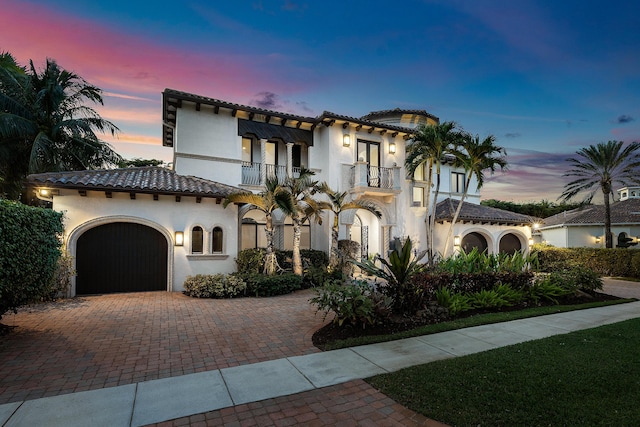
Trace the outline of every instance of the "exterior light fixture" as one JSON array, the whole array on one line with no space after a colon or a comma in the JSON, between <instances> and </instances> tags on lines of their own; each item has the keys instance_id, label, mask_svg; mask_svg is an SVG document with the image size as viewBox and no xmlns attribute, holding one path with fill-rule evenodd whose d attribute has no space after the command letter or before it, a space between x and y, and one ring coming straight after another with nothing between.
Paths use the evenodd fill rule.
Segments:
<instances>
[{"instance_id":1,"label":"exterior light fixture","mask_svg":"<svg viewBox=\"0 0 640 427\"><path fill-rule=\"evenodd\" d=\"M455 235L457 236L454 236L454 246L459 247L461 243L461 237L459 235Z\"/></svg>"},{"instance_id":2,"label":"exterior light fixture","mask_svg":"<svg viewBox=\"0 0 640 427\"><path fill-rule=\"evenodd\" d=\"M528 240L529 247L530 245L531 247L534 243L534 241L533 237L530 237Z\"/></svg>"},{"instance_id":3,"label":"exterior light fixture","mask_svg":"<svg viewBox=\"0 0 640 427\"><path fill-rule=\"evenodd\" d=\"M389 143L389 153L391 154L395 154L396 152L396 144L394 142L390 142L392 143Z\"/></svg>"},{"instance_id":4,"label":"exterior light fixture","mask_svg":"<svg viewBox=\"0 0 640 427\"><path fill-rule=\"evenodd\" d=\"M595 238L595 242L596 244L600 244L601 240L601 237L600 236L596 236Z\"/></svg>"},{"instance_id":5,"label":"exterior light fixture","mask_svg":"<svg viewBox=\"0 0 640 427\"><path fill-rule=\"evenodd\" d=\"M350 135L348 134L344 134L343 137L343 146L345 147L349 147L351 142L350 141Z\"/></svg>"},{"instance_id":6,"label":"exterior light fixture","mask_svg":"<svg viewBox=\"0 0 640 427\"><path fill-rule=\"evenodd\" d=\"M183 246L184 242L184 233L181 231L176 231L175 234L175 246Z\"/></svg>"}]
</instances>

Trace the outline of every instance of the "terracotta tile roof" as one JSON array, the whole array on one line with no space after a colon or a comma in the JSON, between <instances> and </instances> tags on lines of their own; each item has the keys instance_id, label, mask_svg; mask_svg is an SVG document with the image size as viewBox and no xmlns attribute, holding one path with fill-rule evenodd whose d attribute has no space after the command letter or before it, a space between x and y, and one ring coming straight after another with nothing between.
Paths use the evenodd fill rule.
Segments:
<instances>
[{"instance_id":1,"label":"terracotta tile roof","mask_svg":"<svg viewBox=\"0 0 640 427\"><path fill-rule=\"evenodd\" d=\"M364 116L361 117L362 120L369 120L374 121L379 118L387 116L391 114L408 114L421 116L428 117L436 121L440 121L438 117L430 113L425 110L413 109L404 109L397 108L393 109L376 111L373 111Z\"/></svg>"},{"instance_id":2,"label":"terracotta tile roof","mask_svg":"<svg viewBox=\"0 0 640 427\"><path fill-rule=\"evenodd\" d=\"M541 228L553 227L566 225L604 224L605 212L604 205L592 205L563 212L547 218L543 220L544 225ZM611 220L612 224L640 224L640 199L626 199L628 200L615 202L611 204Z\"/></svg>"},{"instance_id":3,"label":"terracotta tile roof","mask_svg":"<svg viewBox=\"0 0 640 427\"><path fill-rule=\"evenodd\" d=\"M167 88L162 92L163 102L163 146L173 146L174 140L174 130L176 123L176 116L175 111L181 106L183 101L213 106L215 108L222 108L279 118L294 122L311 124L312 128L322 123L329 125L333 121L339 120L350 123L393 132L404 133L407 138L414 133L416 129L375 121L376 118L381 118L380 114L388 112L402 112L413 113L428 116L437 121L439 119L423 110L389 110L374 112L360 118L351 117L326 111L316 117L303 116L234 103Z\"/></svg>"},{"instance_id":4,"label":"terracotta tile roof","mask_svg":"<svg viewBox=\"0 0 640 427\"><path fill-rule=\"evenodd\" d=\"M239 188L192 176L179 175L175 171L160 167L139 167L122 169L55 172L28 175L27 184L33 186L45 186L51 188L66 188L70 189L104 191L178 195L206 197L225 197L232 193L243 191Z\"/></svg>"},{"instance_id":5,"label":"terracotta tile roof","mask_svg":"<svg viewBox=\"0 0 640 427\"><path fill-rule=\"evenodd\" d=\"M467 202L463 202L462 207L457 221L480 222L494 224L507 224L518 225L533 224L537 219L529 216L495 208ZM448 198L436 204L436 221L452 220L460 200Z\"/></svg>"}]
</instances>

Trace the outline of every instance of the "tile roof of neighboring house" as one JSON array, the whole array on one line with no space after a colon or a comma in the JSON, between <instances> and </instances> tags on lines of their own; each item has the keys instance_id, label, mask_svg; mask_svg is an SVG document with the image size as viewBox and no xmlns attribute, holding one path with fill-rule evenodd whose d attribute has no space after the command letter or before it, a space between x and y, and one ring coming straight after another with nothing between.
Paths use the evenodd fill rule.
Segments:
<instances>
[{"instance_id":1,"label":"tile roof of neighboring house","mask_svg":"<svg viewBox=\"0 0 640 427\"><path fill-rule=\"evenodd\" d=\"M362 120L374 120L377 118L385 117L391 114L409 114L428 117L436 121L440 121L438 117L430 113L425 110L411 109L406 109L394 108L396 109L373 111L364 116L361 117Z\"/></svg>"},{"instance_id":2,"label":"tile roof of neighboring house","mask_svg":"<svg viewBox=\"0 0 640 427\"><path fill-rule=\"evenodd\" d=\"M605 212L604 205L592 205L567 211L566 211L544 219L542 228L556 227L566 225L604 224ZM613 203L610 206L612 224L640 224L640 199L630 199Z\"/></svg>"},{"instance_id":3,"label":"tile roof of neighboring house","mask_svg":"<svg viewBox=\"0 0 640 427\"><path fill-rule=\"evenodd\" d=\"M28 175L27 184L33 186L42 186L50 188L65 188L70 189L138 193L179 195L218 198L225 197L232 193L243 191L239 188L192 176L179 175L175 171L160 167L138 167L131 168L104 170L91 170L60 172L54 172Z\"/></svg>"},{"instance_id":4,"label":"tile roof of neighboring house","mask_svg":"<svg viewBox=\"0 0 640 427\"><path fill-rule=\"evenodd\" d=\"M495 208L467 202L462 202L462 207L458 219L461 222L467 222L522 225L536 223L536 218L529 216ZM436 204L436 221L452 220L460 200L448 198Z\"/></svg>"}]
</instances>

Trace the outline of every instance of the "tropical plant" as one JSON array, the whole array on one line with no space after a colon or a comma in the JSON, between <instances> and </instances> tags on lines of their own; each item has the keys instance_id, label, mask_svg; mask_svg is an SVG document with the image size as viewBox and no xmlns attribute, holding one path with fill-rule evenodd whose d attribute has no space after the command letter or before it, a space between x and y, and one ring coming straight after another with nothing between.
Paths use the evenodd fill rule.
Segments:
<instances>
[{"instance_id":1,"label":"tropical plant","mask_svg":"<svg viewBox=\"0 0 640 427\"><path fill-rule=\"evenodd\" d=\"M599 143L576 151L577 157L566 159L572 166L563 176L577 178L568 183L560 197L563 201L567 201L582 192L587 192L583 202L590 203L596 193L599 189L603 194L605 213L605 248L613 248L613 242L611 230L611 216L610 201L613 197L614 183L622 186L640 182L639 176L640 164L640 143L636 142L631 143L624 147L623 141L609 141L605 143Z\"/></svg>"},{"instance_id":2,"label":"tropical plant","mask_svg":"<svg viewBox=\"0 0 640 427\"><path fill-rule=\"evenodd\" d=\"M321 211L328 208L328 203L314 200L311 194L317 190L318 182L311 179L316 173L302 166L299 172L299 177L288 177L285 181L283 187L289 194L291 198L291 208L284 211L291 217L293 224L293 243L292 248L293 270L294 274L301 276L303 273L303 269L300 251L301 227L303 222L312 218L318 223L322 223Z\"/></svg>"},{"instance_id":3,"label":"tropical plant","mask_svg":"<svg viewBox=\"0 0 640 427\"><path fill-rule=\"evenodd\" d=\"M379 218L381 217L381 213L375 204L367 200L361 199L346 201L347 192L339 192L332 189L324 182L318 186L318 190L326 195L329 200L329 209L334 213L332 228L330 255L329 264L329 269L334 270L340 263L340 257L338 245L339 229L339 215L346 210L357 209L361 209L369 211Z\"/></svg>"},{"instance_id":4,"label":"tropical plant","mask_svg":"<svg viewBox=\"0 0 640 427\"><path fill-rule=\"evenodd\" d=\"M447 156L452 155L455 149L459 144L461 135L455 122L446 122L437 125L419 126L416 130L412 141L407 145L405 167L408 177L413 180L415 172L420 168L425 167L427 183L425 196L426 214L425 222L426 232L427 262L432 265L434 258L434 248L435 206L438 200L441 178L441 167ZM431 196L434 174L435 178L434 193L432 199Z\"/></svg>"},{"instance_id":5,"label":"tropical plant","mask_svg":"<svg viewBox=\"0 0 640 427\"><path fill-rule=\"evenodd\" d=\"M61 68L55 61L47 59L44 70L38 71L31 60L29 69L19 66L10 54L0 52L0 192L13 199L18 199L22 190L22 183L27 174L53 171L93 169L117 165L121 158L110 145L97 137L96 132L116 134L119 130L114 124L104 119L92 108L86 105L87 102L103 105L102 91L75 74Z\"/></svg>"},{"instance_id":6,"label":"tropical plant","mask_svg":"<svg viewBox=\"0 0 640 427\"><path fill-rule=\"evenodd\" d=\"M310 303L317 306L317 311L324 311L323 322L330 313L334 313L333 323L339 326L347 325L364 327L376 324L383 320L388 314L391 302L389 298L376 291L372 286L365 282L355 282L351 284L343 285L334 281L316 290L316 296L310 299Z\"/></svg>"},{"instance_id":7,"label":"tropical plant","mask_svg":"<svg viewBox=\"0 0 640 427\"><path fill-rule=\"evenodd\" d=\"M292 212L294 208L291 196L284 188L280 186L277 177L268 177L265 183L265 189L257 194L247 192L233 193L226 197L223 203L225 209L230 203L245 204L249 204L253 206L264 213L266 220L265 231L267 246L265 254L265 260L263 273L269 275L274 275L277 270L277 261L273 239L274 235L273 222L273 212L278 209L282 209L285 213Z\"/></svg>"},{"instance_id":8,"label":"tropical plant","mask_svg":"<svg viewBox=\"0 0 640 427\"><path fill-rule=\"evenodd\" d=\"M481 141L478 135L473 136L467 133L462 133L461 142L459 149L455 151L454 167L464 168L465 172L465 176L464 191L457 205L445 242L443 253L447 253L449 242L453 242L453 231L461 210L463 203L467 196L472 177L476 176L477 186L477 190L481 189L484 183L484 171L488 170L493 174L498 166L503 170L507 167L505 148L495 145L495 137L491 134Z\"/></svg>"},{"instance_id":9,"label":"tropical plant","mask_svg":"<svg viewBox=\"0 0 640 427\"><path fill-rule=\"evenodd\" d=\"M364 272L380 278L386 281L386 285L383 286L382 291L393 298L393 307L395 312L403 312L414 306L412 303L414 286L413 288L410 279L417 274L424 270L425 266L418 262L425 256L427 251L423 251L414 255L411 238L407 237L406 242L402 243L399 238L395 238L390 244L390 250L388 260L376 255L373 260L366 259L361 261L353 260L352 262ZM380 262L381 268L375 263Z\"/></svg>"}]
</instances>

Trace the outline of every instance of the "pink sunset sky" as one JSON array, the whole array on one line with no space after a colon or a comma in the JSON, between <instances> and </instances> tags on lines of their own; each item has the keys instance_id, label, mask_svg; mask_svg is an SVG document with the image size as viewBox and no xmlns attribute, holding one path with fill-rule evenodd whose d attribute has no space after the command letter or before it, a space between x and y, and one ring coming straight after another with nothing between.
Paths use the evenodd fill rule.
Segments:
<instances>
[{"instance_id":1,"label":"pink sunset sky","mask_svg":"<svg viewBox=\"0 0 640 427\"><path fill-rule=\"evenodd\" d=\"M402 7L382 1L357 2L250 1L228 2L148 2L52 0L0 1L0 50L13 54L20 64L42 67L48 57L103 90L104 105L97 108L103 117L115 123L122 131L116 139L104 136L123 156L172 160L172 150L161 146L161 91L170 88L223 100L309 116L319 115L324 110L359 118L371 111L394 108L424 109L444 120L457 121L464 129L482 137L492 133L508 153L509 171L487 178L482 197L513 201L556 200L567 180L563 176L566 160L582 147L609 140L640 141L640 73L640 33L632 16L638 16L640 5L618 4L605 9L586 7L584 2L524 1L488 1L479 6L475 2L426 0L408 2Z\"/></svg>"}]
</instances>

